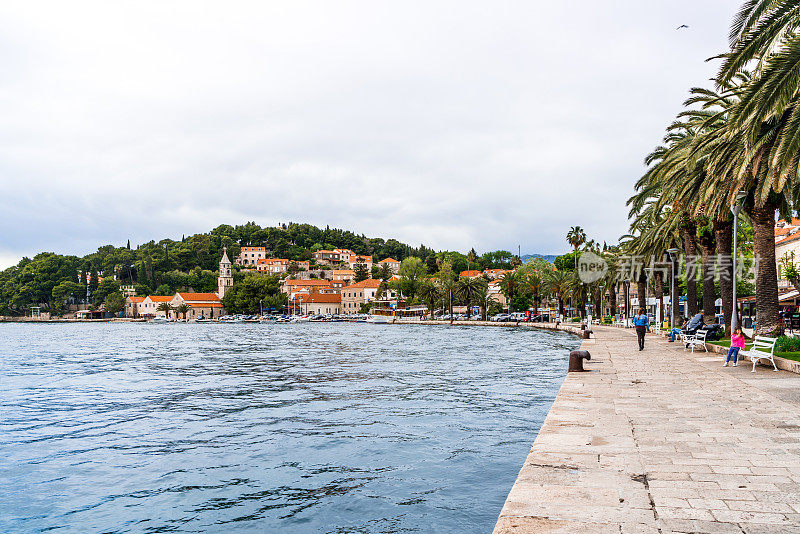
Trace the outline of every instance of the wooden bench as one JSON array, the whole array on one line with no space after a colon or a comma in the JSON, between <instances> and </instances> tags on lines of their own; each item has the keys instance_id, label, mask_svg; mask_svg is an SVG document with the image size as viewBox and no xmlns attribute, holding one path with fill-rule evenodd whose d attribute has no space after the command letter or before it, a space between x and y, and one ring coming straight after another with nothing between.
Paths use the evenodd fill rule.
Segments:
<instances>
[{"instance_id":1,"label":"wooden bench","mask_svg":"<svg viewBox=\"0 0 800 534\"><path fill-rule=\"evenodd\" d=\"M707 353L706 340L707 330L702 329L698 329L695 334L686 334L683 336L684 350L691 347L691 352L693 353L696 347L702 347Z\"/></svg>"},{"instance_id":2,"label":"wooden bench","mask_svg":"<svg viewBox=\"0 0 800 534\"><path fill-rule=\"evenodd\" d=\"M753 368L751 372L755 372L756 363L761 359L769 360L773 365L774 371L778 371L777 367L774 360L774 350L777 342L777 338L774 338L762 336L756 336L749 351L740 351L740 354L749 359L753 362ZM768 352L759 349L768 349Z\"/></svg>"}]
</instances>

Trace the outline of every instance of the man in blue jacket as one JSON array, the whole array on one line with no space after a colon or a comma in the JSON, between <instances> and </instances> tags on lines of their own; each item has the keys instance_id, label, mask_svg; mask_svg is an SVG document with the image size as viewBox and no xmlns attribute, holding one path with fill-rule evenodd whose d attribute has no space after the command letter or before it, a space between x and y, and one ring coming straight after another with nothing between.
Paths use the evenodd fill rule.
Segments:
<instances>
[{"instance_id":1,"label":"man in blue jacket","mask_svg":"<svg viewBox=\"0 0 800 534\"><path fill-rule=\"evenodd\" d=\"M639 313L634 319L634 324L638 338L639 350L640 351L644 350L644 345L645 333L649 331L649 321L644 308L640 308Z\"/></svg>"}]
</instances>

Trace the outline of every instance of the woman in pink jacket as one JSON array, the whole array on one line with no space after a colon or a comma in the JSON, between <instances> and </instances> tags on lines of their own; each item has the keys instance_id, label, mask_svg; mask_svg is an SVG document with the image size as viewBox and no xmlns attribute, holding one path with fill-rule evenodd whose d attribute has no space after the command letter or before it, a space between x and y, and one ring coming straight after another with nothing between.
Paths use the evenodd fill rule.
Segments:
<instances>
[{"instance_id":1,"label":"woman in pink jacket","mask_svg":"<svg viewBox=\"0 0 800 534\"><path fill-rule=\"evenodd\" d=\"M737 327L731 337L731 346L727 354L726 360L723 366L728 366L728 362L733 358L733 366L737 366L737 358L739 351L744 349L745 343L745 339L743 334L741 328Z\"/></svg>"}]
</instances>

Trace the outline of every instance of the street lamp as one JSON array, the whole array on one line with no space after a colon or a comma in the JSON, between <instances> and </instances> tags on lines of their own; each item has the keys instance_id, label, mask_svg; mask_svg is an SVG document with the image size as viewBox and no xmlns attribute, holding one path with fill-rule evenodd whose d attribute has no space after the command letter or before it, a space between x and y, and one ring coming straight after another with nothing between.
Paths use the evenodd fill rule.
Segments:
<instances>
[{"instance_id":1,"label":"street lamp","mask_svg":"<svg viewBox=\"0 0 800 534\"><path fill-rule=\"evenodd\" d=\"M677 259L677 255L679 251L677 248L671 248L667 250L671 261L671 273L670 296L670 329L675 328L675 312L674 314L676 292L675 287L675 264Z\"/></svg>"},{"instance_id":2,"label":"street lamp","mask_svg":"<svg viewBox=\"0 0 800 534\"><path fill-rule=\"evenodd\" d=\"M738 222L738 216L743 206L744 199L748 196L746 191L738 191L734 204L730 209L734 217L733 234L732 283L733 287L732 294L733 292L732 314L730 323L731 325L731 331L729 334L730 336L738 325L737 281L736 280L737 267L736 263L737 259L737 244Z\"/></svg>"}]
</instances>

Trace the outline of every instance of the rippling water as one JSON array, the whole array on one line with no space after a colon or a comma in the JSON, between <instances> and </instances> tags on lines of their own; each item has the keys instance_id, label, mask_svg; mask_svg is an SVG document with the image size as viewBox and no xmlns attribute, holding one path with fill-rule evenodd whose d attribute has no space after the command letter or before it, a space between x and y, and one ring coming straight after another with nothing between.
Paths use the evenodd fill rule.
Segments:
<instances>
[{"instance_id":1,"label":"rippling water","mask_svg":"<svg viewBox=\"0 0 800 534\"><path fill-rule=\"evenodd\" d=\"M122 324L0 325L0 532L64 531L69 532L489 532L566 372L566 353L579 343L566 334L525 329L332 323L266 325Z\"/></svg>"}]
</instances>

